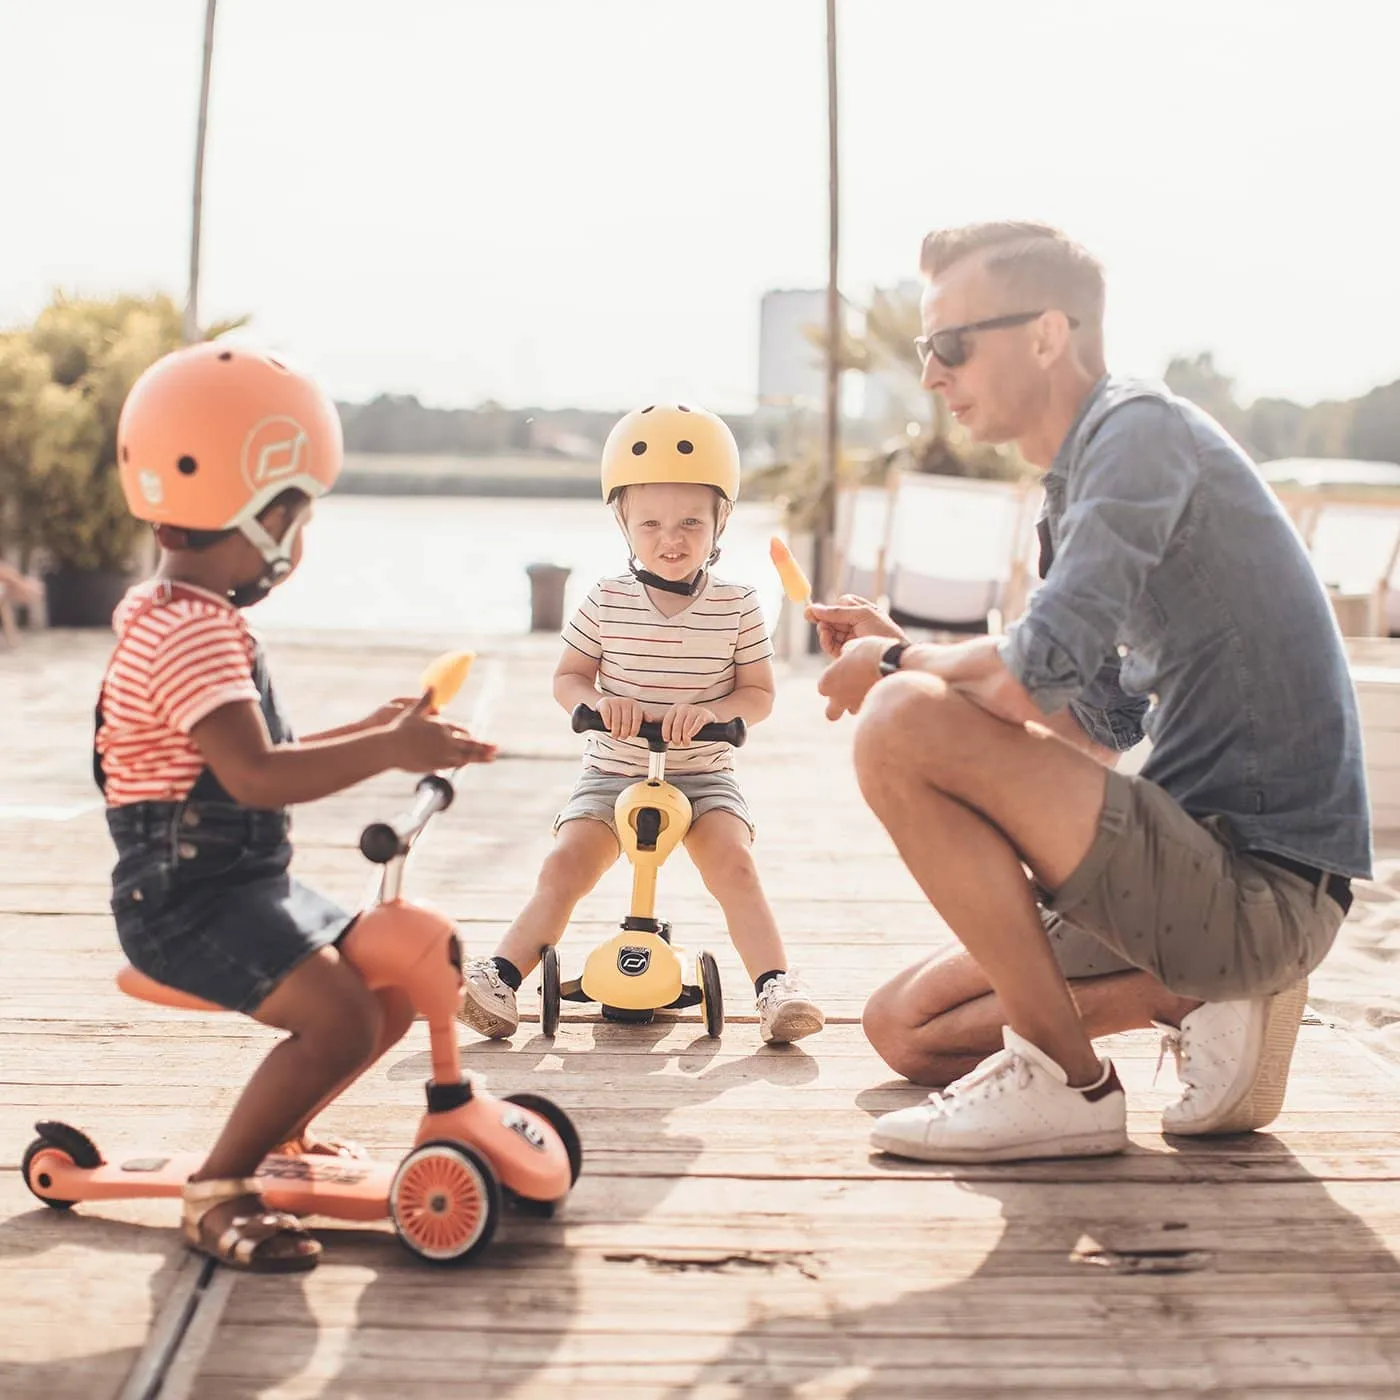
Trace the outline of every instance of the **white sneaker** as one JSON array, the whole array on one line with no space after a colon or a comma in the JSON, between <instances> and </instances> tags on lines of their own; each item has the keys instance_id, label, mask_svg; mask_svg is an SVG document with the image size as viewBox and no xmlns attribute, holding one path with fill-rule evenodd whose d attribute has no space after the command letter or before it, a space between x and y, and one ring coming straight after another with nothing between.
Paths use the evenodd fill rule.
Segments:
<instances>
[{"instance_id":1,"label":"white sneaker","mask_svg":"<svg viewBox=\"0 0 1400 1400\"><path fill-rule=\"evenodd\" d=\"M790 1043L820 1031L825 1024L824 1015L793 972L786 971L773 978L765 985L756 1002L761 1038L768 1043Z\"/></svg>"},{"instance_id":2,"label":"white sneaker","mask_svg":"<svg viewBox=\"0 0 1400 1400\"><path fill-rule=\"evenodd\" d=\"M489 958L474 958L467 961L463 966L464 985L463 1000L458 1012L458 1019L488 1038L507 1038L518 1028L519 1016L515 992L503 982L493 961Z\"/></svg>"},{"instance_id":3,"label":"white sneaker","mask_svg":"<svg viewBox=\"0 0 1400 1400\"><path fill-rule=\"evenodd\" d=\"M1173 1054L1183 1089L1181 1096L1162 1112L1162 1131L1179 1135L1207 1135L1240 1133L1262 1128L1274 1120L1282 1107L1291 1059L1306 1002L1306 978L1278 993L1264 998L1204 1004L1183 1018L1180 1029L1156 1023L1163 1034L1158 1069L1169 1050Z\"/></svg>"},{"instance_id":4,"label":"white sneaker","mask_svg":"<svg viewBox=\"0 0 1400 1400\"><path fill-rule=\"evenodd\" d=\"M1104 1076L1098 1085L1088 1089L1070 1088L1063 1068L1007 1026L1003 1029L1004 1048L941 1092L932 1093L924 1103L885 1114L875 1122L871 1135L872 1146L891 1155L935 1162L992 1162L1054 1157L1110 1155L1128 1147L1125 1094L1111 1062L1103 1061Z\"/></svg>"}]
</instances>

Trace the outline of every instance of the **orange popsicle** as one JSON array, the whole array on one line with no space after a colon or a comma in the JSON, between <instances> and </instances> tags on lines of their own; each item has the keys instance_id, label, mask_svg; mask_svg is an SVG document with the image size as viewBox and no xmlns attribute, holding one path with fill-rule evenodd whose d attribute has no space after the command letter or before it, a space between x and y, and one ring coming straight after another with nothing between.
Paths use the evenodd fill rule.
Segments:
<instances>
[{"instance_id":1,"label":"orange popsicle","mask_svg":"<svg viewBox=\"0 0 1400 1400\"><path fill-rule=\"evenodd\" d=\"M800 606L810 601L811 587L805 575L783 540L775 536L770 540L770 555L782 582L787 599Z\"/></svg>"},{"instance_id":2,"label":"orange popsicle","mask_svg":"<svg viewBox=\"0 0 1400 1400\"><path fill-rule=\"evenodd\" d=\"M444 653L434 660L424 671L419 683L421 692L432 692L432 708L439 712L456 696L466 682L476 655L472 651Z\"/></svg>"}]
</instances>

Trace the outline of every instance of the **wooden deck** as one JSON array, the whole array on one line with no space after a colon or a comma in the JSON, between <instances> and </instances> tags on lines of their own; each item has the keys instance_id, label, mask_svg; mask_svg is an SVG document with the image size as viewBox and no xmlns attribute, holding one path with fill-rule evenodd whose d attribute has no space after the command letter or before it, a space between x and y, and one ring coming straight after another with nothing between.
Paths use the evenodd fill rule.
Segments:
<instances>
[{"instance_id":1,"label":"wooden deck","mask_svg":"<svg viewBox=\"0 0 1400 1400\"><path fill-rule=\"evenodd\" d=\"M410 1258L386 1230L326 1227L323 1265L306 1279L261 1280L208 1269L180 1248L170 1201L51 1212L30 1198L16 1170L36 1117L61 1117L89 1130L106 1152L206 1143L270 1036L242 1019L172 1013L123 999L111 982L120 955L106 913L109 844L85 771L90 704L106 641L99 635L47 634L0 658L0 986L0 1398L108 1400L149 1395L163 1371L162 1398L531 1396L720 1397L1155 1395L1394 1397L1400 1390L1400 1093L1395 1071L1321 1023L1304 1026L1285 1112L1271 1135L1169 1147L1156 1126L1173 1081L1169 1062L1155 1087L1156 1036L1126 1035L1110 1046L1130 1093L1133 1150L1119 1159L961 1170L888 1165L865 1148L871 1116L917 1098L868 1051L858 1024L863 995L879 980L947 937L857 797L848 759L849 728L825 725L805 661L784 676L778 711L740 759L760 828L761 865L795 959L829 1010L828 1030L797 1048L762 1048L753 1023L752 992L689 863L679 856L662 876L662 908L686 944L719 952L731 1019L722 1042L706 1039L696 1017L629 1029L571 1012L552 1044L527 1025L508 1047L469 1040L469 1061L497 1090L535 1089L559 1098L584 1132L586 1173L558 1221L511 1220L478 1265L436 1271ZM574 777L578 743L546 695L553 645L522 641L483 656L472 683L509 758L472 774L411 868L410 887L460 918L470 948L487 951L517 909L550 842L549 819ZM304 727L347 719L411 685L433 647L352 650L286 642L272 648L282 694ZM364 819L397 808L411 780L393 775L298 815L299 872L353 903L367 880L354 844ZM420 1110L427 1040L420 1026L327 1120L388 1156L404 1149ZM584 904L564 946L566 974L621 913L627 874L620 866Z\"/></svg>"}]
</instances>

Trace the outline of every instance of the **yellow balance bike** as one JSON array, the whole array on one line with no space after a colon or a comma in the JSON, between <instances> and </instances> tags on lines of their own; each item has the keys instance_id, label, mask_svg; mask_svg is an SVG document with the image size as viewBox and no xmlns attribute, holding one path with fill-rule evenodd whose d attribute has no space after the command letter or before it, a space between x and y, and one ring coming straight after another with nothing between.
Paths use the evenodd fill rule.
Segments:
<instances>
[{"instance_id":1,"label":"yellow balance bike","mask_svg":"<svg viewBox=\"0 0 1400 1400\"><path fill-rule=\"evenodd\" d=\"M657 721L644 722L639 733L650 749L648 775L620 792L614 808L618 839L634 870L630 911L616 936L595 948L587 958L582 977L561 984L557 949L548 945L541 950L541 1021L544 1034L552 1037L557 1030L562 1000L599 1004L605 1020L638 1024L651 1023L657 1010L679 1010L700 1004L708 1036L720 1037L724 1022L722 993L716 961L707 950L696 954L696 984L684 984L682 950L671 945L671 926L655 917L657 871L684 838L691 822L691 804L683 792L665 780L667 744ZM721 742L739 748L746 741L746 724L739 718L702 727L695 737L695 742ZM574 732L608 731L597 710L581 703L571 714Z\"/></svg>"}]
</instances>

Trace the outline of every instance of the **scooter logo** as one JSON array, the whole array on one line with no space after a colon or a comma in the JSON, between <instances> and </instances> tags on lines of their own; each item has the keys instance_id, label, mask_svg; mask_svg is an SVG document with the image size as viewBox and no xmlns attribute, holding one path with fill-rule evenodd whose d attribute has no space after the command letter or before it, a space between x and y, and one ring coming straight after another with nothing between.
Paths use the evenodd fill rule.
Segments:
<instances>
[{"instance_id":1,"label":"scooter logo","mask_svg":"<svg viewBox=\"0 0 1400 1400\"><path fill-rule=\"evenodd\" d=\"M504 1126L515 1132L536 1150L542 1151L547 1147L544 1135L538 1126L523 1112L515 1107L506 1112L502 1120Z\"/></svg>"},{"instance_id":2,"label":"scooter logo","mask_svg":"<svg viewBox=\"0 0 1400 1400\"><path fill-rule=\"evenodd\" d=\"M626 945L620 948L617 959L617 965L619 972L628 977L640 977L647 971L650 961L650 949L633 945Z\"/></svg>"},{"instance_id":3,"label":"scooter logo","mask_svg":"<svg viewBox=\"0 0 1400 1400\"><path fill-rule=\"evenodd\" d=\"M247 485L253 492L303 473L309 466L309 439L299 423L288 416L273 416L260 421L245 438L242 455L242 472Z\"/></svg>"}]
</instances>

